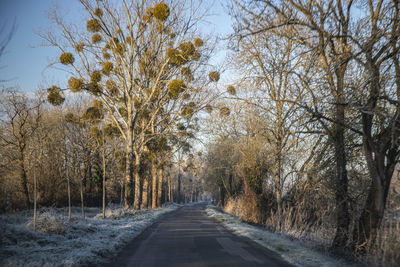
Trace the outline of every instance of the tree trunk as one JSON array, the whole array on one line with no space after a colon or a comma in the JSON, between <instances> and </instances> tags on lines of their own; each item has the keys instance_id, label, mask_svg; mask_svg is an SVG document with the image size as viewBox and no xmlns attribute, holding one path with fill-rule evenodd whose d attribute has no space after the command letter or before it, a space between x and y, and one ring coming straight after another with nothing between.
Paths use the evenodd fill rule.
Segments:
<instances>
[{"instance_id":1,"label":"tree trunk","mask_svg":"<svg viewBox=\"0 0 400 267\"><path fill-rule=\"evenodd\" d=\"M171 177L169 176L167 180L168 184L168 202L172 202L173 201L172 198L172 194L171 181Z\"/></svg>"},{"instance_id":2,"label":"tree trunk","mask_svg":"<svg viewBox=\"0 0 400 267\"><path fill-rule=\"evenodd\" d=\"M34 208L33 225L34 231L36 231L36 227L37 213L37 185L36 168L36 157L35 157L33 170L34 186L34 200L33 198L34 204Z\"/></svg>"},{"instance_id":3,"label":"tree trunk","mask_svg":"<svg viewBox=\"0 0 400 267\"><path fill-rule=\"evenodd\" d=\"M220 197L218 205L221 207L225 206L225 196L226 192L225 187L221 186L219 186L219 199Z\"/></svg>"},{"instance_id":4,"label":"tree trunk","mask_svg":"<svg viewBox=\"0 0 400 267\"><path fill-rule=\"evenodd\" d=\"M169 202L168 198L169 196L168 185L166 185L164 192L165 192L164 195L164 203L168 203Z\"/></svg>"},{"instance_id":5,"label":"tree trunk","mask_svg":"<svg viewBox=\"0 0 400 267\"><path fill-rule=\"evenodd\" d=\"M124 182L121 182L120 187L121 185L120 192L120 207L121 209L124 205Z\"/></svg>"},{"instance_id":6,"label":"tree trunk","mask_svg":"<svg viewBox=\"0 0 400 267\"><path fill-rule=\"evenodd\" d=\"M277 116L278 116L276 124L277 132L275 152L275 173L274 177L275 181L275 195L277 203L277 212L279 220L279 227L280 229L282 221L280 219L282 215L283 210L282 209L282 188L283 186L282 171L283 137L284 136L283 129L283 123L282 119L283 115L283 108L281 103L277 103ZM264 213L264 211L260 210L261 213Z\"/></svg>"},{"instance_id":7,"label":"tree trunk","mask_svg":"<svg viewBox=\"0 0 400 267\"><path fill-rule=\"evenodd\" d=\"M170 178L168 178L168 202L172 202L172 191Z\"/></svg>"},{"instance_id":8,"label":"tree trunk","mask_svg":"<svg viewBox=\"0 0 400 267\"><path fill-rule=\"evenodd\" d=\"M105 154L105 150L104 143L103 141L102 157L103 173L102 190L102 217L104 220L105 216L106 200L106 167ZM104 134L103 137L104 139Z\"/></svg>"},{"instance_id":9,"label":"tree trunk","mask_svg":"<svg viewBox=\"0 0 400 267\"><path fill-rule=\"evenodd\" d=\"M145 177L143 181L142 198L142 209L148 209L149 205L148 201L149 199L149 186L148 177Z\"/></svg>"},{"instance_id":10,"label":"tree trunk","mask_svg":"<svg viewBox=\"0 0 400 267\"><path fill-rule=\"evenodd\" d=\"M135 154L135 166L134 170L135 182L135 186L134 203L134 207L136 210L140 210L140 202L141 194L140 185L141 187L140 180L140 159L138 154Z\"/></svg>"},{"instance_id":11,"label":"tree trunk","mask_svg":"<svg viewBox=\"0 0 400 267\"><path fill-rule=\"evenodd\" d=\"M364 148L367 159L369 171L372 179L368 194L367 200L365 206L359 219L358 225L355 229L353 237L356 242L356 247L354 248L358 251L364 251L369 249L374 243L376 236L384 215L385 207L388 193L395 166L394 162L385 168L384 165L385 155L376 153L375 160L372 158L373 153L371 147L364 143Z\"/></svg>"},{"instance_id":12,"label":"tree trunk","mask_svg":"<svg viewBox=\"0 0 400 267\"><path fill-rule=\"evenodd\" d=\"M71 217L71 194L70 190L71 192L70 187L70 178L67 173L67 186L68 202L68 217L70 221Z\"/></svg>"},{"instance_id":13,"label":"tree trunk","mask_svg":"<svg viewBox=\"0 0 400 267\"><path fill-rule=\"evenodd\" d=\"M83 184L83 180L81 176L80 179L80 191L81 203L81 207L82 217L85 218L84 203L84 199Z\"/></svg>"},{"instance_id":14,"label":"tree trunk","mask_svg":"<svg viewBox=\"0 0 400 267\"><path fill-rule=\"evenodd\" d=\"M334 184L337 215L337 219L336 232L332 246L333 248L337 249L346 247L349 235L348 231L350 222L348 207L347 191L348 185L348 180L346 166L346 161L344 147L343 129L340 129L336 135L334 139L335 143L335 147L336 175L336 180Z\"/></svg>"},{"instance_id":15,"label":"tree trunk","mask_svg":"<svg viewBox=\"0 0 400 267\"><path fill-rule=\"evenodd\" d=\"M156 205L157 207L161 207L162 206L161 201L162 197L162 193L163 177L163 170L161 166L158 170L158 184L157 197L157 201Z\"/></svg>"},{"instance_id":16,"label":"tree trunk","mask_svg":"<svg viewBox=\"0 0 400 267\"><path fill-rule=\"evenodd\" d=\"M278 157L275 162L275 173L274 177L275 183L275 196L277 204L277 212L278 218L281 218L283 210L282 209L282 204L281 185L282 181L281 180L281 167L280 152L278 152ZM279 224L281 224L281 220L279 220Z\"/></svg>"},{"instance_id":17,"label":"tree trunk","mask_svg":"<svg viewBox=\"0 0 400 267\"><path fill-rule=\"evenodd\" d=\"M154 210L157 206L157 169L156 162L154 159L152 162L152 171L151 169L152 177L152 207Z\"/></svg>"},{"instance_id":18,"label":"tree trunk","mask_svg":"<svg viewBox=\"0 0 400 267\"><path fill-rule=\"evenodd\" d=\"M126 151L125 176L125 198L124 200L125 208L131 208L133 203L133 180L134 170L138 169L134 165L133 141L133 135L132 131L127 133L126 147Z\"/></svg>"},{"instance_id":19,"label":"tree trunk","mask_svg":"<svg viewBox=\"0 0 400 267\"><path fill-rule=\"evenodd\" d=\"M24 192L25 198L26 207L29 208L31 207L31 202L30 202L28 186L26 169L25 165L24 150L20 150L21 155L20 156L20 182Z\"/></svg>"},{"instance_id":20,"label":"tree trunk","mask_svg":"<svg viewBox=\"0 0 400 267\"><path fill-rule=\"evenodd\" d=\"M336 112L335 117L337 122L334 126L335 130L333 138L335 149L336 177L334 184L336 207L336 223L337 221L336 232L332 245L332 249L344 249L348 245L347 243L349 239L349 233L350 217L348 209L348 179L346 167L347 163L346 159L345 146L344 128L343 126L345 122L344 105L343 106L344 101L343 92L341 88L343 88L343 75L337 74L337 88L338 88L336 100Z\"/></svg>"},{"instance_id":21,"label":"tree trunk","mask_svg":"<svg viewBox=\"0 0 400 267\"><path fill-rule=\"evenodd\" d=\"M177 196L177 203L181 203L182 202L181 191L181 175L179 172L178 177L178 181Z\"/></svg>"},{"instance_id":22,"label":"tree trunk","mask_svg":"<svg viewBox=\"0 0 400 267\"><path fill-rule=\"evenodd\" d=\"M172 177L170 177L170 195L171 199L170 197L170 202L175 202L174 192L175 190L175 186L172 182Z\"/></svg>"}]
</instances>

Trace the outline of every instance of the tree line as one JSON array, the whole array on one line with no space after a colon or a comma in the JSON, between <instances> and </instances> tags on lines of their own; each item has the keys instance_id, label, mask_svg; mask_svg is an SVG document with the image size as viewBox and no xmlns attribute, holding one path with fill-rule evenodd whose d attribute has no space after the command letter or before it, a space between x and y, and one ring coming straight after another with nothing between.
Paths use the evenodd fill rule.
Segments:
<instances>
[{"instance_id":1,"label":"tree line","mask_svg":"<svg viewBox=\"0 0 400 267\"><path fill-rule=\"evenodd\" d=\"M399 1L296 1L254 1L232 1L229 10L234 22L234 32L229 39L229 44L232 49L232 62L238 78L226 90L233 95L218 101L238 106L230 114L230 119L213 117L209 126L212 142L209 146L205 162L207 170L205 177L213 187L221 205L233 206L242 217L253 222L269 225L278 230L296 226L301 231L309 231L314 227L322 225L332 233L329 239L334 250L361 253L371 250L376 243L379 230L387 226L384 219L392 180L399 160L400 93L399 36Z\"/></svg>"},{"instance_id":2,"label":"tree line","mask_svg":"<svg viewBox=\"0 0 400 267\"><path fill-rule=\"evenodd\" d=\"M71 203L74 198L79 198L84 216L84 205L103 203L103 217L107 186L111 194L107 196L112 201L118 200L127 208L156 208L166 201L192 201L199 198L201 191L192 172L194 168L190 140L194 140L198 125L198 115L216 98L215 85L219 78L219 73L208 62L213 50L213 42L210 36L202 37L197 26L204 16L200 2L194 5L177 1L164 2L140 1L89 1L79 1L86 13L85 24L68 21L62 12L56 8L48 13L55 27L53 31L39 33L45 44L59 49L60 54L54 65L65 70L70 76L64 84L54 85L45 90L45 96L30 97L14 89L2 91L2 152L18 151L12 162L20 165L16 168L8 161L4 162L4 177L15 174L20 185L8 191L4 185L5 197L16 191L21 191L25 204L21 204L16 195L12 197L16 207L32 207L32 190L36 184L31 177L49 172L49 178L39 177L38 197L45 204ZM71 105L65 105L65 99L77 95ZM66 185L67 196L55 188ZM190 177L191 185L185 184L184 177ZM11 186L7 178L4 183ZM55 107L49 106L43 102L48 102ZM48 144L53 138L55 143ZM114 181L107 181L111 176Z\"/></svg>"},{"instance_id":3,"label":"tree line","mask_svg":"<svg viewBox=\"0 0 400 267\"><path fill-rule=\"evenodd\" d=\"M1 163L0 168L1 201L0 209L3 213L33 207L35 202L42 207L63 207L80 206L84 217L86 207L103 207L103 216L107 205L113 203L124 208L126 183L125 176L125 160L124 141L116 130L107 125L92 119L90 108L100 103L86 94L69 99L61 108L46 104L46 92L41 91L34 95L21 92L14 88L1 91L0 111L1 113L0 126ZM149 152L142 160L139 171L144 185L141 190L142 200L140 208L156 208L167 202L191 202L199 200L203 195L202 185L195 174L197 170L195 165L186 159L191 155L193 163L198 156L193 156L187 140L182 139L179 147L169 147L168 156L162 166L157 166L156 173L152 167L152 156ZM179 149L180 161L173 155ZM71 216L71 208L68 215Z\"/></svg>"}]
</instances>

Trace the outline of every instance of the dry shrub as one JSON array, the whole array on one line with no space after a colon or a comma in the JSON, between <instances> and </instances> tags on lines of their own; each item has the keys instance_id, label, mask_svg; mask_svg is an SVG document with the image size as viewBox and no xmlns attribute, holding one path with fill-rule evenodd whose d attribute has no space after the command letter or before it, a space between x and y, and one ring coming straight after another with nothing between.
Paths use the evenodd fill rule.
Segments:
<instances>
[{"instance_id":1,"label":"dry shrub","mask_svg":"<svg viewBox=\"0 0 400 267\"><path fill-rule=\"evenodd\" d=\"M50 210L47 210L39 215L36 221L36 231L51 234L55 234L62 235L66 233L67 229L67 225L65 220L63 216L58 215L54 212ZM28 227L32 228L32 230L34 226L33 224L33 220L28 223Z\"/></svg>"},{"instance_id":2,"label":"dry shrub","mask_svg":"<svg viewBox=\"0 0 400 267\"><path fill-rule=\"evenodd\" d=\"M238 207L238 198L230 198L227 202L223 208L223 210L227 213L237 216L238 216L237 212L239 211L237 207Z\"/></svg>"},{"instance_id":3,"label":"dry shrub","mask_svg":"<svg viewBox=\"0 0 400 267\"><path fill-rule=\"evenodd\" d=\"M229 199L223 209L226 213L232 214L239 217L241 221L258 224L262 223L260 210L257 207L257 199L254 194L248 193L250 194L245 194Z\"/></svg>"},{"instance_id":4,"label":"dry shrub","mask_svg":"<svg viewBox=\"0 0 400 267\"><path fill-rule=\"evenodd\" d=\"M137 214L137 211L133 209L117 208L115 209L106 209L105 212L105 218L109 219L113 219L116 220L134 216ZM94 219L100 219L102 218L102 214L100 213L95 216Z\"/></svg>"}]
</instances>

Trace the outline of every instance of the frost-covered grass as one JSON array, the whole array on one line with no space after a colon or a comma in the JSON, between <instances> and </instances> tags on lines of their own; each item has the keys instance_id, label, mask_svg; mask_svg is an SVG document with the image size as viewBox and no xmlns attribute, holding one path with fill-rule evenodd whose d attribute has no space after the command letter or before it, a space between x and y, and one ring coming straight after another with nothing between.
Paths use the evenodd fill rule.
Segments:
<instances>
[{"instance_id":1,"label":"frost-covered grass","mask_svg":"<svg viewBox=\"0 0 400 267\"><path fill-rule=\"evenodd\" d=\"M286 261L296 266L335 267L350 266L345 261L333 258L324 254L316 249L301 241L292 239L286 236L271 232L263 228L247 224L243 222L237 217L224 213L214 206L208 206L206 209L207 214L218 221L228 229L241 236L247 237L270 250L280 255Z\"/></svg>"},{"instance_id":2,"label":"frost-covered grass","mask_svg":"<svg viewBox=\"0 0 400 267\"><path fill-rule=\"evenodd\" d=\"M101 264L116 256L120 249L154 222L162 214L175 210L180 206L172 204L161 209L137 211L118 208L106 209L106 219L102 220L101 209L91 208L86 209L86 219L80 218L80 208L73 208L72 219L68 220L66 209L46 209L40 210L36 226L36 233L32 228L32 211L26 211L0 216L0 266L76 266Z\"/></svg>"}]
</instances>

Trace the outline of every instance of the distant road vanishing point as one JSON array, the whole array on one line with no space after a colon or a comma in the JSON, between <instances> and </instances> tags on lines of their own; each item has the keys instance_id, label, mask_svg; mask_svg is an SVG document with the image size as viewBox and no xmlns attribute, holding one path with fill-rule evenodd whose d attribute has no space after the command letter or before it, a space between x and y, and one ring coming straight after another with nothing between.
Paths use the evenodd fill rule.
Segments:
<instances>
[{"instance_id":1,"label":"distant road vanishing point","mask_svg":"<svg viewBox=\"0 0 400 267\"><path fill-rule=\"evenodd\" d=\"M185 266L189 267L212 266L242 266L247 267L254 266L285 267L290 265L271 252L261 247L257 244L245 238L235 235L221 226L216 222L205 214L205 203L192 206L186 206L164 216L156 223L147 229L124 248L114 261L104 265L108 267L115 266L139 266L143 267L160 266Z\"/></svg>"}]
</instances>

